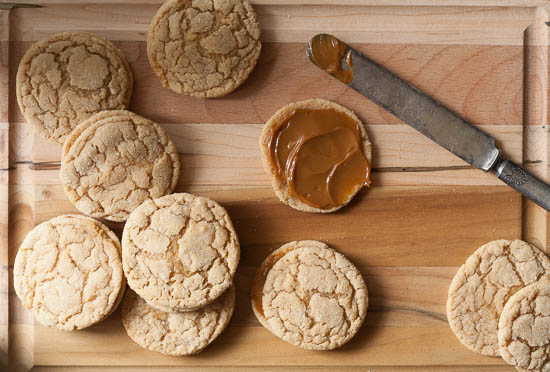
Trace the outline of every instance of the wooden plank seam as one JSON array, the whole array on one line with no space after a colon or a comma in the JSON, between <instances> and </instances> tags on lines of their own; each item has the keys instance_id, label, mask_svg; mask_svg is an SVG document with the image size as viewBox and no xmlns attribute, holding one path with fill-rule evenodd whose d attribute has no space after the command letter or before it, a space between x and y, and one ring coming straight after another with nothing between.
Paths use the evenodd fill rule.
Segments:
<instances>
[{"instance_id":1,"label":"wooden plank seam","mask_svg":"<svg viewBox=\"0 0 550 372\"><path fill-rule=\"evenodd\" d=\"M0 154L1 158L0 171L0 177L1 181L0 190L0 225L2 230L0 234L0 335L0 367L8 365L9 347L9 253L8 246L9 184L9 174L8 170L9 166L9 126L8 120L9 102L9 74L8 70L9 66L9 12L0 10L0 119L1 126L0 131Z\"/></svg>"},{"instance_id":2,"label":"wooden plank seam","mask_svg":"<svg viewBox=\"0 0 550 372\"><path fill-rule=\"evenodd\" d=\"M550 182L548 150L548 138L550 134L547 124L548 114L548 39L548 14L546 8L536 6L533 10L533 23L525 30L524 65L524 144L523 163L529 170L542 179ZM527 199L523 197L523 218L522 239L535 245L550 254L549 217L548 212Z\"/></svg>"}]
</instances>

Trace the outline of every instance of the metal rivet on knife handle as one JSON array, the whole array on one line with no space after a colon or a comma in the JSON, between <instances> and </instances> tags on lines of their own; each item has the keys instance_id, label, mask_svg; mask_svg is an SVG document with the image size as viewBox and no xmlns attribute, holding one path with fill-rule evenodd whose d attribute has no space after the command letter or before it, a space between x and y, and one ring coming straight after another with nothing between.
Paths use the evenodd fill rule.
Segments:
<instances>
[{"instance_id":1,"label":"metal rivet on knife handle","mask_svg":"<svg viewBox=\"0 0 550 372\"><path fill-rule=\"evenodd\" d=\"M333 36L326 34L318 34L310 40L306 53L309 59L316 65L394 115L449 151L475 167L485 171L494 170L499 178L544 208L550 211L550 186L510 161L502 158L493 138L468 122L408 82L402 79L350 46Z\"/></svg>"}]
</instances>

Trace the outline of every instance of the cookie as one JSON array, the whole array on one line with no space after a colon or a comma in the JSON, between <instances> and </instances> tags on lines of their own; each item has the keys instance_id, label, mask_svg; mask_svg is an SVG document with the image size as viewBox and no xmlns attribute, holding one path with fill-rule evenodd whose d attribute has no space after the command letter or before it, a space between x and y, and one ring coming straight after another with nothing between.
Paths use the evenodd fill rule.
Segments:
<instances>
[{"instance_id":1,"label":"cookie","mask_svg":"<svg viewBox=\"0 0 550 372\"><path fill-rule=\"evenodd\" d=\"M44 326L70 331L88 327L102 320L114 310L120 301L125 286L120 255L120 243L116 235L104 225L88 217L73 215L64 215L49 220L38 225L28 233L20 247L15 260L14 269L14 287L17 295L25 307L33 311L36 319Z\"/></svg>"},{"instance_id":2,"label":"cookie","mask_svg":"<svg viewBox=\"0 0 550 372\"><path fill-rule=\"evenodd\" d=\"M353 112L338 104L324 99L309 99L287 105L278 110L264 125L259 140L263 167L270 178L277 197L285 204L295 209L306 212L327 213L333 212L348 204L364 185L370 186L371 144L362 123Z\"/></svg>"},{"instance_id":3,"label":"cookie","mask_svg":"<svg viewBox=\"0 0 550 372\"><path fill-rule=\"evenodd\" d=\"M177 356L189 355L199 353L220 335L230 321L235 305L235 291L232 285L220 298L203 308L194 311L184 312L163 312L152 307L132 291L127 291L122 304L122 323L129 337L136 343L146 349L168 355Z\"/></svg>"},{"instance_id":4,"label":"cookie","mask_svg":"<svg viewBox=\"0 0 550 372\"><path fill-rule=\"evenodd\" d=\"M16 79L16 95L19 106L27 121L32 124L37 132L48 141L62 145L69 134L80 122L103 110L125 109L129 104L133 86L133 78L128 64L122 52L110 42L92 34L81 32L65 32L52 35L33 44L28 50L20 62Z\"/></svg>"},{"instance_id":5,"label":"cookie","mask_svg":"<svg viewBox=\"0 0 550 372\"><path fill-rule=\"evenodd\" d=\"M368 305L368 294L366 285L358 269L342 255L321 242L313 241L290 242L275 252L260 269L268 269L272 262L276 261L266 275L262 290L262 302L261 311L255 302L253 308L260 322L275 335L295 346L312 350L328 350L337 348L345 344L357 333L365 318ZM263 272L258 275L263 278ZM282 253L282 257L277 258Z\"/></svg>"},{"instance_id":6,"label":"cookie","mask_svg":"<svg viewBox=\"0 0 550 372\"><path fill-rule=\"evenodd\" d=\"M261 52L260 28L254 11L248 0L169 0L160 7L152 21L148 32L147 43L148 58L152 67L164 86L179 94L205 98L221 97L233 91L245 81L255 66Z\"/></svg>"},{"instance_id":7,"label":"cookie","mask_svg":"<svg viewBox=\"0 0 550 372\"><path fill-rule=\"evenodd\" d=\"M145 200L162 196L171 193L176 186L180 171L180 163L176 147L162 128L146 118L125 110L112 110L98 113L80 124L68 137L63 148L60 176L65 192L72 203L80 212L95 217L118 222L125 221L131 212Z\"/></svg>"},{"instance_id":8,"label":"cookie","mask_svg":"<svg viewBox=\"0 0 550 372\"><path fill-rule=\"evenodd\" d=\"M511 296L522 288L535 282L550 272L550 261L546 255L534 246L520 240L497 240L486 244L475 251L459 269L452 281L448 294L447 307L447 316L450 327L462 344L471 350L488 356L499 356L499 351L497 335L499 318L506 303Z\"/></svg>"},{"instance_id":9,"label":"cookie","mask_svg":"<svg viewBox=\"0 0 550 372\"><path fill-rule=\"evenodd\" d=\"M501 357L508 363L515 366L528 371L550 371L550 283L547 276L545 278L520 290L510 297L503 309L498 324L498 344Z\"/></svg>"},{"instance_id":10,"label":"cookie","mask_svg":"<svg viewBox=\"0 0 550 372\"><path fill-rule=\"evenodd\" d=\"M160 310L189 311L203 307L215 300L230 286L239 261L240 253L238 238L227 212L217 203L207 198L181 193L146 201L132 212L124 228L122 242L122 252L123 267L129 286L152 306Z\"/></svg>"},{"instance_id":11,"label":"cookie","mask_svg":"<svg viewBox=\"0 0 550 372\"><path fill-rule=\"evenodd\" d=\"M268 255L262 263L260 267L257 271L253 280L251 290L251 306L254 314L262 326L269 328L268 324L263 312L262 303L263 290L266 278L273 265L287 253L298 248L310 246L318 246L322 248L326 248L326 244L315 241L294 241L285 244Z\"/></svg>"}]
</instances>

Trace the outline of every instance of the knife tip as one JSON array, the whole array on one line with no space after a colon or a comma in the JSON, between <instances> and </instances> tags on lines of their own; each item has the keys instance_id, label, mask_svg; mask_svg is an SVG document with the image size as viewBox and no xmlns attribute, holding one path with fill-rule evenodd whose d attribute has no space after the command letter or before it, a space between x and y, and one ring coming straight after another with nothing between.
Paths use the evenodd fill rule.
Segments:
<instances>
[{"instance_id":1,"label":"knife tip","mask_svg":"<svg viewBox=\"0 0 550 372\"><path fill-rule=\"evenodd\" d=\"M327 38L336 38L332 35L324 33L320 33L313 36L309 41L306 50L306 55L309 60L313 63L317 65L313 55L313 51L314 45L318 45L320 40Z\"/></svg>"},{"instance_id":2,"label":"knife tip","mask_svg":"<svg viewBox=\"0 0 550 372\"><path fill-rule=\"evenodd\" d=\"M311 38L306 49L306 55L311 62L318 67L346 84L350 84L353 78L353 74L351 53L351 49L347 44L330 34L323 33L315 35Z\"/></svg>"}]
</instances>

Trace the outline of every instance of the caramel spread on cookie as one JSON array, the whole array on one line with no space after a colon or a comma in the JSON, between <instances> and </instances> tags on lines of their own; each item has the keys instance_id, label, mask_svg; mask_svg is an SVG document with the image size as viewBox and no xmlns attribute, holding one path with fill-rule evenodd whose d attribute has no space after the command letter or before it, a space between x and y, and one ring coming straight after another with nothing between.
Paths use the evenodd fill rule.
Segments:
<instances>
[{"instance_id":1,"label":"caramel spread on cookie","mask_svg":"<svg viewBox=\"0 0 550 372\"><path fill-rule=\"evenodd\" d=\"M321 34L315 36L310 43L310 49L308 55L312 62L322 69L329 73L343 82L347 84L351 83L353 78L352 61L352 56L347 44L328 34ZM341 68L343 63L347 69Z\"/></svg>"},{"instance_id":2,"label":"caramel spread on cookie","mask_svg":"<svg viewBox=\"0 0 550 372\"><path fill-rule=\"evenodd\" d=\"M263 287L268 273L275 263L287 253L296 248L292 247L287 244L273 252L265 259L260 268L256 274L255 278L252 285L252 300L257 312L263 317L264 315L262 307L262 301Z\"/></svg>"},{"instance_id":3,"label":"caramel spread on cookie","mask_svg":"<svg viewBox=\"0 0 550 372\"><path fill-rule=\"evenodd\" d=\"M272 131L268 142L271 162L276 170L278 177L285 181L291 194L311 206L323 209L327 209L342 205L363 185L370 186L370 166L362 151L361 138L359 124L344 113L331 109L314 110L306 109L296 109Z\"/></svg>"}]
</instances>

